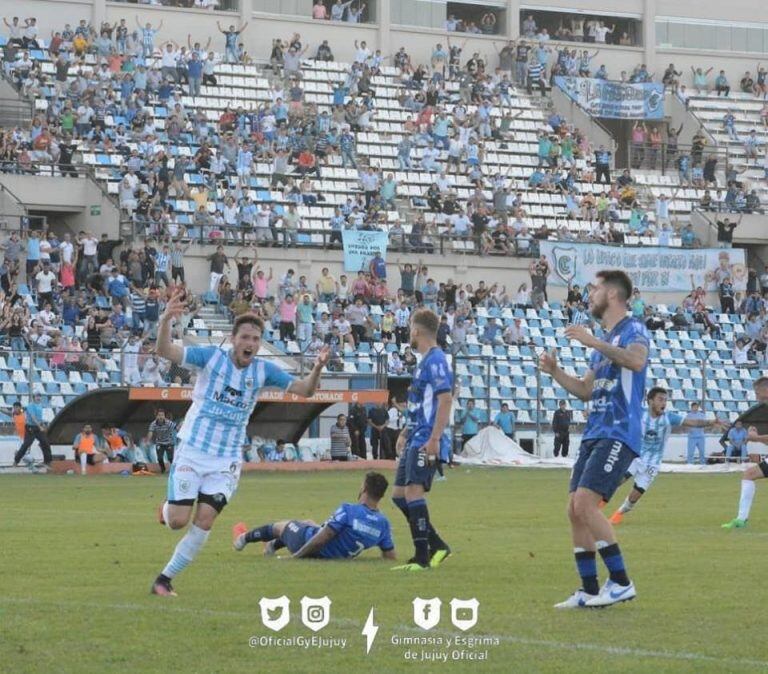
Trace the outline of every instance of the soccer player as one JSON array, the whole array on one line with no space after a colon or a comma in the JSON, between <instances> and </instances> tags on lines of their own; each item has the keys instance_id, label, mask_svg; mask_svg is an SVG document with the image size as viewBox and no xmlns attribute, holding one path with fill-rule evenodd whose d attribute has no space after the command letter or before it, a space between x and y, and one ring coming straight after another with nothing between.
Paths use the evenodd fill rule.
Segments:
<instances>
[{"instance_id":1,"label":"soccer player","mask_svg":"<svg viewBox=\"0 0 768 674\"><path fill-rule=\"evenodd\" d=\"M379 511L378 506L388 487L388 481L381 473L369 472L365 477L356 503L342 503L332 516L321 526L312 521L286 520L264 525L248 531L245 523L237 523L233 529L233 547L240 552L247 544L259 541L265 543L265 555L272 556L280 548L287 547L293 558L353 559L366 549L376 546L380 548L385 559L395 559L395 553L388 519Z\"/></svg>"},{"instance_id":2,"label":"soccer player","mask_svg":"<svg viewBox=\"0 0 768 674\"><path fill-rule=\"evenodd\" d=\"M570 481L568 509L577 568L583 585L567 599L554 606L562 609L610 605L632 599L636 596L636 588L627 575L623 558L611 524L598 507L602 499L608 501L620 484L624 474L640 451L642 409L649 352L649 336L644 323L627 315L627 303L632 294L632 281L622 270L604 270L597 273L589 298L590 313L602 326L606 335L599 339L583 326L570 325L565 330L565 336L593 350L587 370L581 378L567 374L558 364L555 351L545 352L539 358L539 367L570 393L585 401L591 401L591 407ZM609 578L600 589L597 577L596 552L600 554L609 572Z\"/></svg>"},{"instance_id":3,"label":"soccer player","mask_svg":"<svg viewBox=\"0 0 768 674\"><path fill-rule=\"evenodd\" d=\"M703 428L720 426L720 422L716 419L712 421L683 417L675 412L665 412L668 398L668 391L661 387L652 387L647 395L648 406L642 416L642 446L640 456L633 461L628 470L625 479L634 478L633 488L622 504L609 519L612 524L621 524L624 515L631 510L655 480L662 462L666 442L673 427Z\"/></svg>"},{"instance_id":4,"label":"soccer player","mask_svg":"<svg viewBox=\"0 0 768 674\"><path fill-rule=\"evenodd\" d=\"M407 402L407 422L397 440L398 463L392 500L408 520L416 554L405 564L393 568L397 570L418 571L438 566L450 553L450 548L439 536L431 523L425 497L430 488L440 455L450 449L447 445L450 441L444 432L449 419L452 403L453 377L444 353L436 341L439 319L433 311L422 308L413 312L410 321L410 346L423 356L413 374Z\"/></svg>"},{"instance_id":5,"label":"soccer player","mask_svg":"<svg viewBox=\"0 0 768 674\"><path fill-rule=\"evenodd\" d=\"M768 477L768 462L764 459L758 463L750 466L742 473L741 484L741 492L737 517L721 526L726 529L742 528L746 527L755 493L755 481ZM768 404L768 376L761 376L753 382L753 387L757 401L757 405ZM754 427L749 427L748 432L748 441L757 442L768 445L768 435L759 435ZM741 416L746 416L750 411Z\"/></svg>"},{"instance_id":6,"label":"soccer player","mask_svg":"<svg viewBox=\"0 0 768 674\"><path fill-rule=\"evenodd\" d=\"M183 347L171 341L171 322L186 312L185 291L181 289L173 293L159 322L157 354L182 367L196 368L198 373L190 407L178 433L179 445L169 472L167 499L160 508L159 521L173 529L180 529L192 522L168 563L153 583L151 593L165 596L175 596L171 582L197 555L205 543L216 518L235 493L239 479L247 424L262 388L276 387L304 397L313 396L328 358L328 349L321 350L309 375L299 381L273 363L257 358L264 327L261 318L249 313L238 316L233 325L229 351L218 346Z\"/></svg>"}]
</instances>

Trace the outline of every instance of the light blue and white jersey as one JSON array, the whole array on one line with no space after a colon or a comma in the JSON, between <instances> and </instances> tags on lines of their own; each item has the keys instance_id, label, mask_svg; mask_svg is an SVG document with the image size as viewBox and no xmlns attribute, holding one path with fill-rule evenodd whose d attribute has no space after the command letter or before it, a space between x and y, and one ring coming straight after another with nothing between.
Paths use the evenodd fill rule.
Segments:
<instances>
[{"instance_id":1,"label":"light blue and white jersey","mask_svg":"<svg viewBox=\"0 0 768 674\"><path fill-rule=\"evenodd\" d=\"M182 367L192 367L199 370L192 396L193 403L186 414L178 436L184 447L212 456L240 459L242 455L242 447L246 440L246 428L261 389L271 387L287 390L294 378L275 364L255 357L248 367L239 369L231 359L229 350L214 346L201 347L184 347Z\"/></svg>"},{"instance_id":2,"label":"light blue and white jersey","mask_svg":"<svg viewBox=\"0 0 768 674\"><path fill-rule=\"evenodd\" d=\"M642 415L642 439L641 460L648 466L659 466L662 462L665 445L673 427L680 426L683 422L683 417L675 412L665 412L657 417L652 417L647 408Z\"/></svg>"}]
</instances>

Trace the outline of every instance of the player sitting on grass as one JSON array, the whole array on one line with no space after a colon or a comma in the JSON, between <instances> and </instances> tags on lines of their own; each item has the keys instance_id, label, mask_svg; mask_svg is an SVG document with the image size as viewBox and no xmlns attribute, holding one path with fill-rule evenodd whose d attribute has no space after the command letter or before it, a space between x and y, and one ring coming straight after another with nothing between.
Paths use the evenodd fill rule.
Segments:
<instances>
[{"instance_id":1,"label":"player sitting on grass","mask_svg":"<svg viewBox=\"0 0 768 674\"><path fill-rule=\"evenodd\" d=\"M641 454L633 461L625 475L625 480L634 477L633 489L621 505L609 519L612 524L622 523L623 516L631 510L655 480L662 462L666 443L672 428L680 426L692 428L713 427L721 425L718 420L711 421L685 418L675 412L665 412L668 398L667 390L660 387L652 387L647 395L648 408L642 414L642 441Z\"/></svg>"},{"instance_id":2,"label":"player sitting on grass","mask_svg":"<svg viewBox=\"0 0 768 674\"><path fill-rule=\"evenodd\" d=\"M742 473L741 482L741 490L738 513L736 518L722 525L726 529L742 528L746 526L755 492L755 481L768 477L768 461L764 459L755 465L751 465ZM768 376L762 376L754 381L753 386L757 401L757 405L763 405L768 403ZM754 427L749 427L748 432L748 441L768 444L768 435L759 435ZM753 407L741 416L745 417L752 411Z\"/></svg>"},{"instance_id":3,"label":"player sitting on grass","mask_svg":"<svg viewBox=\"0 0 768 674\"><path fill-rule=\"evenodd\" d=\"M357 557L362 551L375 546L381 548L384 559L395 559L395 553L388 520L377 508L388 487L387 479L379 473L369 472L366 476L356 503L343 503L327 521L321 526L312 521L286 520L264 525L248 531L244 523L237 523L233 529L233 547L240 552L248 543L265 542L265 555L274 555L279 548L287 547L293 558L350 559Z\"/></svg>"}]
</instances>

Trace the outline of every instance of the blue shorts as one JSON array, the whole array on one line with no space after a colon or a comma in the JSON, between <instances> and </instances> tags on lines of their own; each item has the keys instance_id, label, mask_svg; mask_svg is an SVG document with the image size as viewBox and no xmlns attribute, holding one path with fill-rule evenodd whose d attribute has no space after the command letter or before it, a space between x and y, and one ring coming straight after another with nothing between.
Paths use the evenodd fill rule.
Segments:
<instances>
[{"instance_id":1,"label":"blue shorts","mask_svg":"<svg viewBox=\"0 0 768 674\"><path fill-rule=\"evenodd\" d=\"M320 528L295 520L291 520L285 525L280 539L292 554L298 551L309 540L315 535Z\"/></svg>"},{"instance_id":2,"label":"blue shorts","mask_svg":"<svg viewBox=\"0 0 768 674\"><path fill-rule=\"evenodd\" d=\"M426 452L423 448L423 445L407 447L400 457L397 468L395 482L395 486L403 487L412 484L421 484L427 492L430 490L433 477L436 470L437 461L428 461Z\"/></svg>"},{"instance_id":3,"label":"blue shorts","mask_svg":"<svg viewBox=\"0 0 768 674\"><path fill-rule=\"evenodd\" d=\"M600 494L608 502L622 482L629 467L637 456L626 444L618 440L607 438L583 440L579 448L577 459L573 467L569 488L570 493L575 492L577 488L585 488Z\"/></svg>"}]
</instances>

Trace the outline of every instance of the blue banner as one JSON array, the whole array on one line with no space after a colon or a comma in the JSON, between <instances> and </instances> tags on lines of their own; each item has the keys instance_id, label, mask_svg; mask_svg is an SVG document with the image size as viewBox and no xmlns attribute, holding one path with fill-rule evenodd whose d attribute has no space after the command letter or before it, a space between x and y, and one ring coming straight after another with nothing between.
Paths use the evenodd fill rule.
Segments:
<instances>
[{"instance_id":1,"label":"blue banner","mask_svg":"<svg viewBox=\"0 0 768 674\"><path fill-rule=\"evenodd\" d=\"M719 280L726 276L730 277L735 290L745 291L748 273L744 249L689 249L665 247L633 246L612 246L588 243L541 241L539 245L541 254L547 257L552 272L548 279L551 284L560 286L577 285L583 288L586 284L594 281L597 272L604 269L621 269L628 273L636 287L646 291L688 292L693 284L711 291L717 290Z\"/></svg>"},{"instance_id":2,"label":"blue banner","mask_svg":"<svg viewBox=\"0 0 768 674\"><path fill-rule=\"evenodd\" d=\"M344 257L344 269L348 272L368 271L371 260L379 253L386 261L386 256L388 240L388 234L384 231L374 231L342 230Z\"/></svg>"},{"instance_id":3,"label":"blue banner","mask_svg":"<svg viewBox=\"0 0 768 674\"><path fill-rule=\"evenodd\" d=\"M638 119L655 120L664 118L664 86L659 83L639 83L631 84L588 78L556 76L554 82L567 96L594 117L622 119Z\"/></svg>"}]
</instances>

